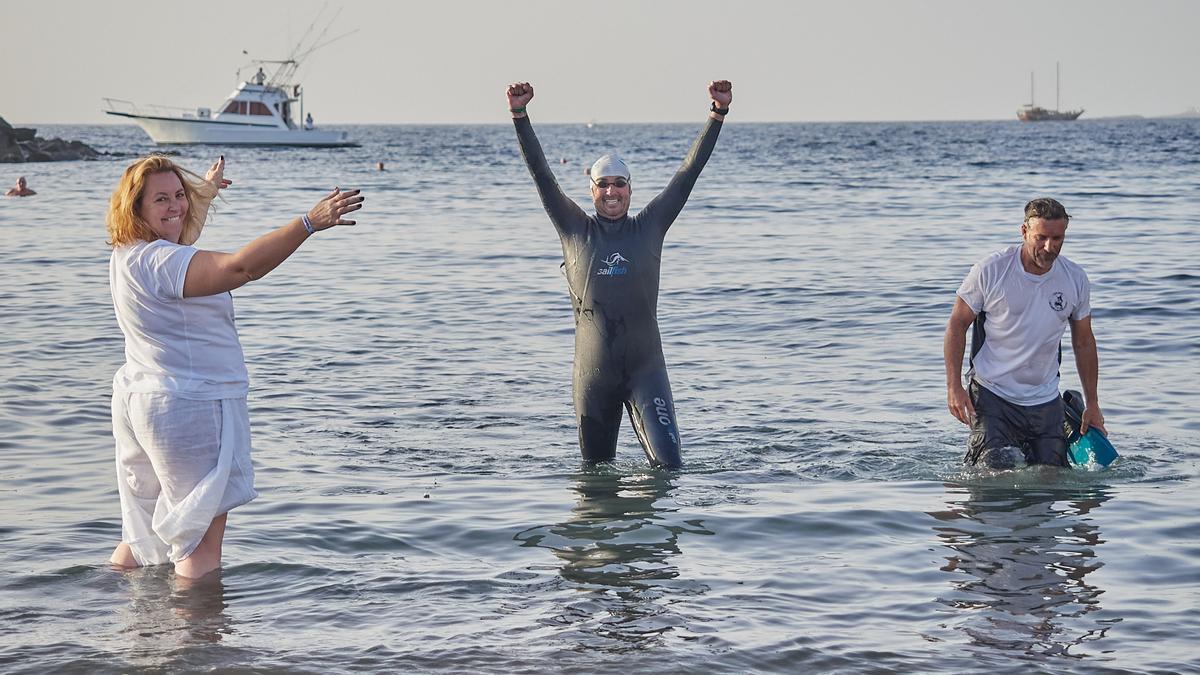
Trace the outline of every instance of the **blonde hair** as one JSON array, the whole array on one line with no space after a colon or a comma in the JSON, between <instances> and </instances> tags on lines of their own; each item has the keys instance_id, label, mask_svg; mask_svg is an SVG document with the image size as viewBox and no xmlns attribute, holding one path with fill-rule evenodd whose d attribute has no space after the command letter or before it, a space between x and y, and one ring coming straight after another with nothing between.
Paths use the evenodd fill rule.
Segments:
<instances>
[{"instance_id":1,"label":"blonde hair","mask_svg":"<svg viewBox=\"0 0 1200 675\"><path fill-rule=\"evenodd\" d=\"M207 217L209 203L216 195L216 187L199 176L179 166L164 155L153 154L133 162L125 171L118 185L112 194L106 220L110 246L122 246L138 240L153 241L161 238L138 212L148 176L172 171L179 179L188 199L188 209L179 244L190 245L198 239Z\"/></svg>"}]
</instances>

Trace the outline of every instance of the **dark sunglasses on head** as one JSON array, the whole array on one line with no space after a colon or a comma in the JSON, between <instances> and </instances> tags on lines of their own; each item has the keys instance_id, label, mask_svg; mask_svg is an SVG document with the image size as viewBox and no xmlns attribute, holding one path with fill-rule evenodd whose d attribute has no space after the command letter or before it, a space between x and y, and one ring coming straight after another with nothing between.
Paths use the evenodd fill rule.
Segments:
<instances>
[{"instance_id":1,"label":"dark sunglasses on head","mask_svg":"<svg viewBox=\"0 0 1200 675\"><path fill-rule=\"evenodd\" d=\"M613 179L602 178L599 181L593 180L593 182L599 189L607 189L610 185L618 188L624 188L629 184L628 180L622 177L618 177Z\"/></svg>"}]
</instances>

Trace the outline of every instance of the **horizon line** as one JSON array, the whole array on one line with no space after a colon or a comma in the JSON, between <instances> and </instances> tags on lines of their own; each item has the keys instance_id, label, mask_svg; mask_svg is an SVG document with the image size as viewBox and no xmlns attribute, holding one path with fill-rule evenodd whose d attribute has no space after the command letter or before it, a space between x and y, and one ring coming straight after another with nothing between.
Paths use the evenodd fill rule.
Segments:
<instances>
[{"instance_id":1,"label":"horizon line","mask_svg":"<svg viewBox=\"0 0 1200 675\"><path fill-rule=\"evenodd\" d=\"M1015 122L1022 121L1014 117L994 118L895 119L825 119L807 120L803 119L777 120L733 120L740 124L871 124L928 123ZM454 121L360 122L345 122L341 121L322 123L323 127L336 126L477 126L500 125L510 122L510 117L495 121L476 121L472 122ZM1147 115L1135 113L1086 117L1073 120L1077 122L1115 120L1200 119L1200 113L1185 112L1163 115ZM603 122L592 120L542 121L538 124L615 126L649 124L691 124L698 121L694 119L661 121L629 121ZM42 126L124 126L137 127L137 123L121 122L13 122L5 118L13 127Z\"/></svg>"}]
</instances>

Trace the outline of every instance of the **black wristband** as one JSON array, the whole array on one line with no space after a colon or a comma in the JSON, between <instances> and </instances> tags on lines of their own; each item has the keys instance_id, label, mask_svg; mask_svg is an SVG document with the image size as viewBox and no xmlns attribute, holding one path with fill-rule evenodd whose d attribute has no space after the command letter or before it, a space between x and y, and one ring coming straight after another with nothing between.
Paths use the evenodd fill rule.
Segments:
<instances>
[{"instance_id":1,"label":"black wristband","mask_svg":"<svg viewBox=\"0 0 1200 675\"><path fill-rule=\"evenodd\" d=\"M718 108L716 103L717 102L713 101L710 107L711 112L713 112L723 116L729 114L729 108Z\"/></svg>"}]
</instances>

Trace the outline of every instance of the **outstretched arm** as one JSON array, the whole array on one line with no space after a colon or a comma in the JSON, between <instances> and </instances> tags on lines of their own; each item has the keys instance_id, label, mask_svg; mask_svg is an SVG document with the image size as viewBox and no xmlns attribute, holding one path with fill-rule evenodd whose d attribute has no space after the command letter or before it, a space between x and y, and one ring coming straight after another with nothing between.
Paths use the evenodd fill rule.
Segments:
<instances>
[{"instance_id":1,"label":"outstretched arm","mask_svg":"<svg viewBox=\"0 0 1200 675\"><path fill-rule=\"evenodd\" d=\"M545 158L543 150L534 132L527 114L527 107L534 95L533 88L529 82L509 84L506 92L510 111L512 115L521 151L543 203L545 209L551 220L560 233L568 231L580 226L588 220L583 210L562 191Z\"/></svg>"},{"instance_id":2,"label":"outstretched arm","mask_svg":"<svg viewBox=\"0 0 1200 675\"><path fill-rule=\"evenodd\" d=\"M184 283L184 297L207 296L229 291L266 275L294 253L310 234L303 218L297 218L280 228L259 237L233 254L210 251L197 251L190 261ZM353 225L357 222L344 219L346 215L360 209L364 198L357 189L343 192L336 188L331 193L319 201L306 215L314 232L340 225Z\"/></svg>"},{"instance_id":3,"label":"outstretched arm","mask_svg":"<svg viewBox=\"0 0 1200 675\"><path fill-rule=\"evenodd\" d=\"M976 318L976 314L961 297L956 297L955 305L946 327L943 346L946 376L947 402L951 414L962 423L970 425L975 415L975 411L969 395L962 383L962 365L965 352L966 330Z\"/></svg>"},{"instance_id":4,"label":"outstretched arm","mask_svg":"<svg viewBox=\"0 0 1200 675\"><path fill-rule=\"evenodd\" d=\"M1098 351L1089 316L1077 320L1070 320L1073 352L1079 377L1084 390L1085 408L1082 417L1080 433L1085 434L1090 427L1095 427L1107 435L1102 412L1098 402Z\"/></svg>"},{"instance_id":5,"label":"outstretched arm","mask_svg":"<svg viewBox=\"0 0 1200 675\"><path fill-rule=\"evenodd\" d=\"M669 228L684 206L702 170L706 164L713 150L725 116L729 109L732 99L732 85L727 79L710 82L708 90L712 103L708 121L674 176L663 191L647 204L641 213L650 218L649 222L663 223L664 229Z\"/></svg>"},{"instance_id":6,"label":"outstretched arm","mask_svg":"<svg viewBox=\"0 0 1200 675\"><path fill-rule=\"evenodd\" d=\"M186 245L193 245L199 238L202 230L207 221L211 206L219 191L230 186L232 181L224 177L225 160L222 154L206 173L203 186L196 200L189 207L205 215L198 220L198 226L193 230L189 228L182 232L179 243Z\"/></svg>"}]
</instances>

